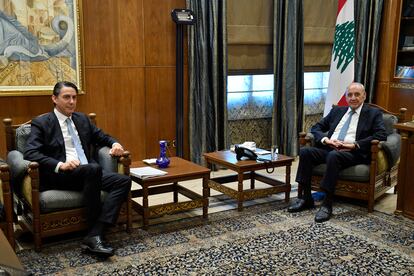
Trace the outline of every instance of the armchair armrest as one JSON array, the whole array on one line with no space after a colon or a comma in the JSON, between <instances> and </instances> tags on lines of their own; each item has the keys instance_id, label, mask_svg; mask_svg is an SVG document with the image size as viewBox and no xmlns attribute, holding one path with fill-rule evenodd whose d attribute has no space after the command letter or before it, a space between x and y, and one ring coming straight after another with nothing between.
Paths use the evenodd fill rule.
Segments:
<instances>
[{"instance_id":1,"label":"armchair armrest","mask_svg":"<svg viewBox=\"0 0 414 276\"><path fill-rule=\"evenodd\" d=\"M122 173L120 174L125 174L129 175L129 169L131 162L130 158L130 154L128 151L124 151L123 155L119 157L114 157L109 154L110 148L108 147L103 147L98 150L98 162L102 167L104 169L108 171Z\"/></svg>"},{"instance_id":2,"label":"armchair armrest","mask_svg":"<svg viewBox=\"0 0 414 276\"><path fill-rule=\"evenodd\" d=\"M19 195L24 194L27 201L32 205L32 198L38 196L39 190L39 183L38 170L39 164L36 162L32 162L24 159L23 154L17 150L13 150L8 153L7 158L7 162L10 168L10 173L11 175L10 180L13 192Z\"/></svg>"},{"instance_id":3,"label":"armchair armrest","mask_svg":"<svg viewBox=\"0 0 414 276\"><path fill-rule=\"evenodd\" d=\"M116 157L114 157L109 154L110 148L108 147L103 147L99 149L98 152L97 156L98 160L97 160L100 165L104 170L112 172L117 172L117 164L118 158Z\"/></svg>"},{"instance_id":4,"label":"armchair armrest","mask_svg":"<svg viewBox=\"0 0 414 276\"><path fill-rule=\"evenodd\" d=\"M11 181L13 188L15 192L21 192L20 188L21 189L20 185L24 178L27 174L30 174L30 171L37 170L38 166L38 162L32 162L24 159L23 154L19 151L15 150L8 152L7 158L7 162L10 168L11 177Z\"/></svg>"},{"instance_id":5,"label":"armchair armrest","mask_svg":"<svg viewBox=\"0 0 414 276\"><path fill-rule=\"evenodd\" d=\"M390 168L395 165L398 161L400 156L401 146L401 138L400 134L396 133L391 133L393 134L388 135L386 141L381 141L379 144L380 149L383 149L385 153L385 156L387 159L389 167Z\"/></svg>"},{"instance_id":6,"label":"armchair armrest","mask_svg":"<svg viewBox=\"0 0 414 276\"><path fill-rule=\"evenodd\" d=\"M8 201L7 197L9 196L10 198L10 193L9 174L9 168L6 163L0 160L0 207L1 205L2 204L7 205L5 201ZM3 215L3 208L0 208L0 219Z\"/></svg>"},{"instance_id":7,"label":"armchair armrest","mask_svg":"<svg viewBox=\"0 0 414 276\"><path fill-rule=\"evenodd\" d=\"M118 168L118 172L123 174L128 175L130 174L130 167L131 163L130 152L128 151L124 151L123 155L119 158Z\"/></svg>"},{"instance_id":8,"label":"armchair armrest","mask_svg":"<svg viewBox=\"0 0 414 276\"><path fill-rule=\"evenodd\" d=\"M310 133L300 132L299 135L299 143L300 147L307 146L314 146L315 144L314 138L313 134L309 132Z\"/></svg>"}]
</instances>

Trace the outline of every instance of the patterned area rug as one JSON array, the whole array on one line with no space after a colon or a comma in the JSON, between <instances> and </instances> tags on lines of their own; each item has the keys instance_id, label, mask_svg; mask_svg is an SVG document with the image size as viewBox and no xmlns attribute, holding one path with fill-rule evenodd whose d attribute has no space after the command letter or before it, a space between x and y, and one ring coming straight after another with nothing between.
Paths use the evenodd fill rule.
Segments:
<instances>
[{"instance_id":1,"label":"patterned area rug","mask_svg":"<svg viewBox=\"0 0 414 276\"><path fill-rule=\"evenodd\" d=\"M334 205L334 217L328 222L321 224L314 223L314 210L293 214L287 212L283 201L246 207L242 213L234 210L210 214L208 220L203 222L200 217L188 218L173 222L151 226L147 232L137 227L130 235L122 231L111 234L111 243L117 249L114 256L105 261L86 254L82 254L79 245L80 239L45 245L41 253L30 250L19 251L18 255L25 267L35 275L57 274L66 275L161 275L165 274L174 275L202 274L209 275L236 275L259 274L288 275L295 274L312 275L316 274L327 275L414 275L414 221L377 212L368 214L365 209L342 203Z\"/></svg>"}]
</instances>

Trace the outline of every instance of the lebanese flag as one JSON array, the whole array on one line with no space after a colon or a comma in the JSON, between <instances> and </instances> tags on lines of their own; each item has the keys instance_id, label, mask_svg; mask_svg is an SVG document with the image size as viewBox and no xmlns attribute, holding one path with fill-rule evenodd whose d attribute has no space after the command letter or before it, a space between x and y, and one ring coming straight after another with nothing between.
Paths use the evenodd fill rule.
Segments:
<instances>
[{"instance_id":1,"label":"lebanese flag","mask_svg":"<svg viewBox=\"0 0 414 276\"><path fill-rule=\"evenodd\" d=\"M347 103L345 99L345 93L348 85L353 82L354 78L355 35L354 8L354 0L338 0L338 7L335 31L334 42L332 52L330 71L328 87L325 104L324 113L324 117L328 114L333 105L347 106Z\"/></svg>"}]
</instances>

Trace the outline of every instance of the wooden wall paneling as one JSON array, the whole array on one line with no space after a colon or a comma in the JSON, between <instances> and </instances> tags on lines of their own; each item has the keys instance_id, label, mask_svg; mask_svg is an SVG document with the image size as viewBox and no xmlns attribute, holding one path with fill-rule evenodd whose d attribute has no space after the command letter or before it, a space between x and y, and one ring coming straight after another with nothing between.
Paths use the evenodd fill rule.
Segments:
<instances>
[{"instance_id":1,"label":"wooden wall paneling","mask_svg":"<svg viewBox=\"0 0 414 276\"><path fill-rule=\"evenodd\" d=\"M392 110L389 107L389 100L388 102L389 94L389 83L387 82L377 82L376 87L375 93L375 97L374 102L380 106L383 107L388 110Z\"/></svg>"},{"instance_id":2,"label":"wooden wall paneling","mask_svg":"<svg viewBox=\"0 0 414 276\"><path fill-rule=\"evenodd\" d=\"M175 67L171 67L169 68L146 68L145 74L146 82L146 102L145 104L147 108L146 113L146 122L147 158L155 157L159 155L159 140L171 140L175 139L176 129L176 122L175 118L176 114L175 103L176 105L175 82ZM175 156L175 149L169 153Z\"/></svg>"},{"instance_id":3,"label":"wooden wall paneling","mask_svg":"<svg viewBox=\"0 0 414 276\"><path fill-rule=\"evenodd\" d=\"M145 108L144 68L106 68L86 69L87 75L88 94L81 96L79 103L79 109L86 113L91 112L97 113L98 126L111 135L117 138L125 148L131 152L133 160L142 160L146 155L146 145Z\"/></svg>"},{"instance_id":4,"label":"wooden wall paneling","mask_svg":"<svg viewBox=\"0 0 414 276\"><path fill-rule=\"evenodd\" d=\"M384 2L383 17L381 21L380 34L380 48L378 55L378 63L382 65L377 69L377 79L384 81L388 81L392 80L392 76L388 69L395 65L392 64L393 60L390 54L391 49L393 49L394 41L390 38L394 36L396 25L398 22L395 15L396 8L394 7L396 2L392 0ZM381 51L381 49L390 49L386 51Z\"/></svg>"},{"instance_id":5,"label":"wooden wall paneling","mask_svg":"<svg viewBox=\"0 0 414 276\"><path fill-rule=\"evenodd\" d=\"M185 0L171 0L167 1L163 0L154 0L152 1L144 1L144 8L145 56L146 65L175 65L175 54L176 32L176 26L171 17L171 11L175 8L185 8Z\"/></svg>"},{"instance_id":6,"label":"wooden wall paneling","mask_svg":"<svg viewBox=\"0 0 414 276\"><path fill-rule=\"evenodd\" d=\"M411 120L412 120L412 116L414 115L414 93L413 89L409 89L395 88L391 87L390 89L389 106L390 110L394 112L396 112L402 107L406 107L407 109L406 115L406 119Z\"/></svg>"},{"instance_id":7,"label":"wooden wall paneling","mask_svg":"<svg viewBox=\"0 0 414 276\"><path fill-rule=\"evenodd\" d=\"M400 25L403 0L389 0L384 2L383 16L381 26L379 52L379 58L377 68L376 90L375 103L385 108L397 113L400 107L405 107L408 109L407 114L407 118L411 118L414 111L414 101L412 85L412 81L408 79L396 78L395 75L399 42ZM411 90L407 88L411 86Z\"/></svg>"},{"instance_id":8,"label":"wooden wall paneling","mask_svg":"<svg viewBox=\"0 0 414 276\"><path fill-rule=\"evenodd\" d=\"M32 96L28 97L0 97L0 120L2 121L5 118L12 118L14 123L22 123L27 121L38 115L51 111L53 108L53 104L50 96ZM4 159L6 155L5 137L3 123L1 122L0 125L0 157Z\"/></svg>"},{"instance_id":9,"label":"wooden wall paneling","mask_svg":"<svg viewBox=\"0 0 414 276\"><path fill-rule=\"evenodd\" d=\"M121 66L124 65L143 65L144 61L143 0L123 0L109 1L110 0L101 1L93 0L83 1L84 42L85 64L90 66L115 65ZM150 3L153 1L145 1Z\"/></svg>"}]
</instances>

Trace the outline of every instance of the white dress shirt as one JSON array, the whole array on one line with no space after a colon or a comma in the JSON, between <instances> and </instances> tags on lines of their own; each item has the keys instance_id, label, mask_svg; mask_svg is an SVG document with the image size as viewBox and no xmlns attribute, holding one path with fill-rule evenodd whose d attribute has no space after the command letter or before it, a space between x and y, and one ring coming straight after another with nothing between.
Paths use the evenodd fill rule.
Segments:
<instances>
[{"instance_id":1,"label":"white dress shirt","mask_svg":"<svg viewBox=\"0 0 414 276\"><path fill-rule=\"evenodd\" d=\"M73 144L72 139L68 131L68 128L66 123L66 119L72 117L67 117L67 116L61 113L60 113L55 107L54 112L58 119L61 129L64 141L66 156L66 162L70 160L79 160L75 147ZM80 138L77 130L71 118L71 123L76 135L78 136L80 142ZM64 162L59 162L55 168L55 172L58 172L60 165Z\"/></svg>"},{"instance_id":2,"label":"white dress shirt","mask_svg":"<svg viewBox=\"0 0 414 276\"><path fill-rule=\"evenodd\" d=\"M362 105L356 109L354 114L352 116L350 124L344 140L345 143L354 143L356 139L356 132L360 114L361 113ZM343 126L348 118L351 114L352 109L349 107L347 111L340 121L335 129L335 130L330 139L337 139L340 131Z\"/></svg>"}]
</instances>

